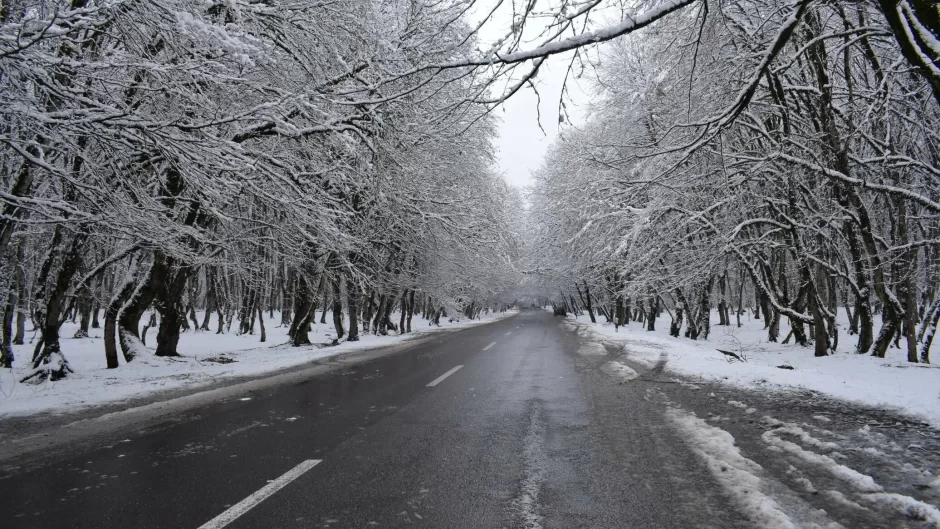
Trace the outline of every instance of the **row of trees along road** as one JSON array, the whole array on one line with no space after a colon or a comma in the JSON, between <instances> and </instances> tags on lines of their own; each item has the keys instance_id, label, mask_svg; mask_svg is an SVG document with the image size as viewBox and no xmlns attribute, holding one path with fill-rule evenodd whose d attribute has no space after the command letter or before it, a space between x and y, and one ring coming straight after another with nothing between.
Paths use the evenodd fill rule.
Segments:
<instances>
[{"instance_id":1,"label":"row of trees along road","mask_svg":"<svg viewBox=\"0 0 940 529\"><path fill-rule=\"evenodd\" d=\"M369 319L371 333L389 329L393 309L439 315L443 306L469 313L506 302L517 272L553 268L618 298L674 291L705 303L706 287L718 281L730 290L747 281L770 315L808 324L828 348L834 299L850 300L863 337L880 309L888 338L936 312L931 276L936 243L937 103L940 99L940 17L929 0L835 2L708 0L621 1L332 0L13 0L0 4L0 294L3 315L1 361L6 366L29 318L40 334L27 380L59 379L71 372L58 333L65 318L78 315L83 332L101 318L108 367L141 353L140 322L149 307L160 315L156 355L175 356L181 329L197 326L196 308L248 326L261 309L280 308L294 345L305 344L314 306L332 304L337 334L353 341ZM572 52L572 69L597 65L592 50L603 41L615 46L601 66L609 83L591 126L556 149L552 159L580 188L543 171L533 219L520 220L521 198L493 171L491 110L531 83L548 56ZM477 34L511 15L505 36L481 43ZM532 226L524 238L546 242L523 256L519 235ZM726 266L729 274L703 275L703 263ZM882 353L887 337L872 347Z\"/></svg>"},{"instance_id":2,"label":"row of trees along road","mask_svg":"<svg viewBox=\"0 0 940 529\"><path fill-rule=\"evenodd\" d=\"M653 329L656 314L669 310L672 333L694 339L708 336L711 313L717 308L719 325L732 325L747 306L764 319L768 340L812 344L818 357L838 348L837 312L847 315L851 345L843 335L843 348L883 357L892 343L904 349L909 362L926 361L940 315L940 106L937 55L919 54L927 62L909 61L910 43L896 37L897 15L923 14L926 21L903 30L937 52L940 15L936 3L759 1L700 3L647 33L619 40L598 54L600 78L586 127L566 132L539 169L532 199L533 269L551 272L539 280L570 305L587 305L592 296L610 320L642 319ZM782 317L788 320L792 336L779 336Z\"/></svg>"},{"instance_id":3,"label":"row of trees along road","mask_svg":"<svg viewBox=\"0 0 940 529\"><path fill-rule=\"evenodd\" d=\"M246 329L260 312L279 308L294 345L309 344L308 329L318 306L332 304L337 337L356 341L360 332L408 331L409 318L391 322L393 309L409 315L421 309L433 321L446 309L474 316L483 308L498 308L507 284L500 264L516 252L508 224L521 199L495 172L490 144L495 128L484 107L474 103L480 84L463 69L448 75L398 74L426 61L451 62L468 58L473 42L466 27L453 20L458 6L427 8L416 2L189 1L185 0L35 2L3 2L0 36L0 170L3 182L0 246L3 310L3 364L9 366L14 342L22 343L26 319L40 330L27 380L59 379L71 372L58 330L66 318L78 316L82 334L101 323L108 367L148 352L141 346L141 317L152 307L159 315L155 355L174 356L183 329L208 329L208 314L217 313L220 333L236 318ZM205 321L196 319L195 309L206 310Z\"/></svg>"}]
</instances>

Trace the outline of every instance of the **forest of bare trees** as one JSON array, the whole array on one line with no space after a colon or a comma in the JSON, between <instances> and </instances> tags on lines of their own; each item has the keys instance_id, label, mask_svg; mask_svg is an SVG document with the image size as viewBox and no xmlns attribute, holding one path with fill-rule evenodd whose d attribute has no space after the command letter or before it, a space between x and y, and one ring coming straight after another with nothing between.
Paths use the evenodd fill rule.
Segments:
<instances>
[{"instance_id":1,"label":"forest of bare trees","mask_svg":"<svg viewBox=\"0 0 940 529\"><path fill-rule=\"evenodd\" d=\"M616 41L599 55L597 93L586 127L566 130L537 174L532 211L534 270L549 271L539 280L569 306L586 306L592 295L609 321L638 319L653 329L657 315L667 315L673 336L707 338L711 325L739 325L745 311L763 320L768 340L812 346L818 357L840 348L884 357L890 347L900 347L909 362L927 361L940 313L938 245L940 238L940 93L938 89L938 7L927 2L754 2L698 3L652 30ZM791 332L781 335L781 319L787 322ZM840 312L848 324L836 324Z\"/></svg>"},{"instance_id":2,"label":"forest of bare trees","mask_svg":"<svg viewBox=\"0 0 940 529\"><path fill-rule=\"evenodd\" d=\"M155 355L174 356L181 332L238 332L253 328L256 316L278 310L294 345L310 343L306 332L318 307L331 307L337 339L356 340L360 332L407 331L409 315L421 312L432 322L448 311L473 315L511 304L521 271L548 294L596 306L618 320L670 310L677 335L707 336L711 309L717 308L724 325L748 305L766 320L770 340L778 340L780 318L790 321L794 340L823 355L837 347L836 312L846 310L859 351L883 356L890 345L903 343L910 361L926 360L940 312L937 271L940 158L940 13L930 0L788 1L768 0L560 1L200 0L13 0L0 6L0 293L2 302L2 365L9 366L28 329L37 333L28 380L60 379L71 372L60 332L63 321L80 320L80 334L100 325L109 368L142 354L141 325L157 326ZM598 73L597 94L586 127L568 127L538 175L527 216L521 193L504 182L493 163L494 107L532 84L546 58L568 52L570 74ZM481 43L479 31L508 9L512 18L504 38Z\"/></svg>"},{"instance_id":3,"label":"forest of bare trees","mask_svg":"<svg viewBox=\"0 0 940 529\"><path fill-rule=\"evenodd\" d=\"M410 2L268 2L112 1L30 2L3 3L0 39L0 169L3 181L0 245L3 310L3 365L10 366L12 349L30 328L39 328L28 380L59 379L71 371L59 330L64 320L78 318L81 333L103 326L105 357L110 368L141 353L141 318L151 307L157 312L156 356L175 356L181 331L246 332L261 312L279 310L294 345L309 344L307 331L317 307L332 304L337 337L355 341L360 332L408 331L411 314L421 311L433 322L447 311L462 311L469 317L501 303L501 262L515 251L508 224L521 199L495 172L489 142L495 128L482 107L471 104L474 80L456 76L394 79L410 63L430 60L449 61L468 55L469 45L457 25L446 27L454 9L420 9ZM209 329L209 314L217 314L217 328ZM389 319L394 308L402 313L401 322Z\"/></svg>"}]
</instances>

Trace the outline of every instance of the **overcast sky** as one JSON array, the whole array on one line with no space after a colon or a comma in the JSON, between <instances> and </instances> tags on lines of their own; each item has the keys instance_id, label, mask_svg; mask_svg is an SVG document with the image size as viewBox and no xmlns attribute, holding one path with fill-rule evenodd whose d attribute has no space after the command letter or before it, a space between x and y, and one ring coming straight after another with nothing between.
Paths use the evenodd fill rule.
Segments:
<instances>
[{"instance_id":1,"label":"overcast sky","mask_svg":"<svg viewBox=\"0 0 940 529\"><path fill-rule=\"evenodd\" d=\"M538 168L547 149L559 132L558 112L560 95L571 53L550 57L540 70L536 82L541 98L541 105L531 87L520 90L500 108L493 112L500 120L498 144L498 164L508 182L518 187L527 186L531 181L531 172ZM580 125L583 121L583 106L588 96L584 93L589 83L568 79L567 113L574 125ZM503 9L481 30L479 37L484 48L507 32L511 25L512 17L511 10ZM529 42L525 49L536 47L535 43Z\"/></svg>"},{"instance_id":2,"label":"overcast sky","mask_svg":"<svg viewBox=\"0 0 940 529\"><path fill-rule=\"evenodd\" d=\"M499 166L508 182L518 187L527 186L531 181L531 172L539 167L546 150L559 133L559 127L571 126L558 124L559 101L568 61L562 57L551 57L539 72L537 85L542 102L538 105L538 98L530 88L516 94L494 113L502 120L499 126L498 150ZM569 80L569 96L573 101L566 99L567 113L574 125L581 125L583 117L583 105L587 97L576 82ZM583 81L580 85L586 87Z\"/></svg>"}]
</instances>

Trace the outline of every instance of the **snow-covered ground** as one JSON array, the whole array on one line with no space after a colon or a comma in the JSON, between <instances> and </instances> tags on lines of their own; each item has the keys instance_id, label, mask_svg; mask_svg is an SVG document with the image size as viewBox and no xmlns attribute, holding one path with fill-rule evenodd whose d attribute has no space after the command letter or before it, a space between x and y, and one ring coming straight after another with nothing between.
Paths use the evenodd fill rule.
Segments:
<instances>
[{"instance_id":1,"label":"snow-covered ground","mask_svg":"<svg viewBox=\"0 0 940 529\"><path fill-rule=\"evenodd\" d=\"M679 374L704 378L752 388L768 387L801 388L820 392L839 398L881 408L890 408L926 420L934 427L940 427L940 366L906 363L906 351L890 347L886 359L852 353L857 338L840 331L839 352L823 358L814 357L812 348L768 342L762 321L742 316L742 327L713 325L719 319L713 313L711 333L707 341L669 337L669 316L664 314L656 323L657 331L649 332L640 324L635 322L616 331L612 324L602 323L604 317L598 316L598 324L591 324L587 314L576 318L579 324L587 325L594 333L624 342L629 359L651 367L664 360L666 370ZM731 351L745 358L746 362L732 361L716 349ZM781 341L789 331L786 321L781 321ZM841 329L848 329L844 313L840 313Z\"/></svg>"},{"instance_id":2,"label":"snow-covered ground","mask_svg":"<svg viewBox=\"0 0 940 529\"><path fill-rule=\"evenodd\" d=\"M254 334L236 335L237 321L230 331L220 335L214 332L217 327L215 315L210 324L211 331L182 333L178 348L180 358L160 358L153 355L143 355L126 364L120 354L121 367L110 370L106 368L101 329L91 329L90 338L72 339L78 325L66 322L61 331L63 352L75 372L63 380L38 384L25 384L17 382L28 372L35 337L29 333L26 345L14 346L15 358L13 370L0 370L0 416L19 415L42 412L62 412L144 396L159 391L183 389L206 385L228 378L259 375L352 351L397 344L418 334L477 325L510 316L516 312L491 313L473 321L462 319L453 323L442 317L441 327L432 326L418 315L413 318L411 334L382 336L361 333L359 342L341 342L338 346L324 347L312 346L295 348L286 345L288 328L278 326L280 315L276 311L272 319L265 313L267 341L260 344L258 328ZM328 314L326 324L314 323L309 336L314 344L330 343L335 333L331 318ZM150 329L147 337L149 346L155 346L156 329ZM398 315L393 315L392 320L398 322Z\"/></svg>"}]
</instances>

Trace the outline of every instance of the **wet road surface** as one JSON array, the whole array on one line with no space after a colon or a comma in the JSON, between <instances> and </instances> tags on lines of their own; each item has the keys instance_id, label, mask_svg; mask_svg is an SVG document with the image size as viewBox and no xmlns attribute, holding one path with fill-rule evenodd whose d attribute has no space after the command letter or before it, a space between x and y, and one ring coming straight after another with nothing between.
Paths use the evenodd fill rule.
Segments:
<instances>
[{"instance_id":1,"label":"wet road surface","mask_svg":"<svg viewBox=\"0 0 940 529\"><path fill-rule=\"evenodd\" d=\"M836 419L859 414L857 409L812 411L784 417L793 407L760 394L734 393L762 407L759 416L727 405L727 388L676 382L655 369L630 380L603 368L615 357L630 365L628 350L592 338L544 312L535 311L425 341L396 353L294 383L246 393L101 442L96 449L81 448L40 464L26 465L0 476L0 500L5 528L286 528L331 527L558 528L755 527L765 522L725 485L690 437L669 418L670 409L719 418L712 424L731 430L772 486L762 489L798 520L840 523L846 527L918 527L922 524L889 508L868 508L866 513L787 483L792 465L761 443L762 435L778 426L759 420L766 413L787 421L828 411ZM802 479L819 481L826 472L814 467L800 471Z\"/></svg>"}]
</instances>

